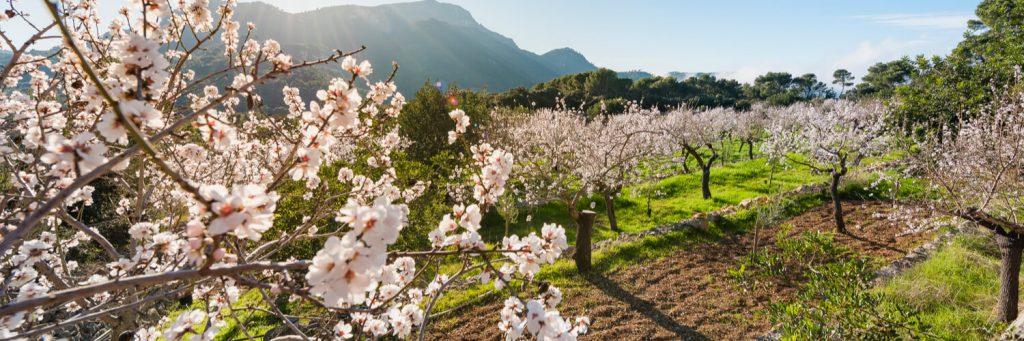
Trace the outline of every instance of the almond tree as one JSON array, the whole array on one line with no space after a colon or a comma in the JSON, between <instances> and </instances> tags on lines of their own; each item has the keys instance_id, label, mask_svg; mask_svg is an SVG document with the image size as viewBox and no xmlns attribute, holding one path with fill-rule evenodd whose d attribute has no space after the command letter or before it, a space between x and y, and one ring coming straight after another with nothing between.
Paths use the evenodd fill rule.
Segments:
<instances>
[{"instance_id":1,"label":"almond tree","mask_svg":"<svg viewBox=\"0 0 1024 341\"><path fill-rule=\"evenodd\" d=\"M754 146L763 136L768 116L769 108L764 104L759 103L755 105L748 111L744 111L736 112L732 126L732 136L740 141L740 152L742 152L744 144L748 147L747 151L749 160L754 160Z\"/></svg>"},{"instance_id":2,"label":"almond tree","mask_svg":"<svg viewBox=\"0 0 1024 341\"><path fill-rule=\"evenodd\" d=\"M815 173L825 173L830 175L830 192L833 203L833 214L837 232L846 233L841 203L838 192L842 177L848 174L852 161L883 152L886 145L886 139L883 134L882 107L877 103L858 103L842 100L829 100L820 105L796 104L775 112L767 131L768 136L761 148L771 162L783 159L808 168Z\"/></svg>"},{"instance_id":3,"label":"almond tree","mask_svg":"<svg viewBox=\"0 0 1024 341\"><path fill-rule=\"evenodd\" d=\"M484 143L474 146L468 160L472 198L454 205L430 237L432 249L403 251L393 246L405 234L409 206L427 184L398 178L390 158L403 144L395 129L405 101L392 82L397 66L385 77L374 78L373 66L354 57L361 49L335 52L315 61L294 61L276 41L251 39L254 28L232 20L234 1L229 0L212 12L207 1L138 0L109 23L101 24L94 0L46 2L49 17L22 43L0 32L13 57L0 74L0 158L9 182L0 188L2 198L0 248L0 338L130 338L150 340L212 339L232 320L251 338L238 314L243 311L271 314L296 338L423 338L435 302L455 280L473 274L511 292L500 326L509 338L572 338L586 330L586 318L569 323L554 310L562 295L554 286L530 299L508 282L531 283L541 264L553 262L567 246L563 228L546 223L539 234L509 237L496 247L486 247L477 233L481 216L502 195L513 164L513 155ZM345 70L307 102L295 87L281 88L288 112L264 113L255 86L305 68L336 62ZM222 51L226 69L198 75L189 59L202 51ZM279 202L304 201L311 213L300 225L277 220ZM281 250L300 243L322 246L310 260L279 254ZM203 303L172 318L165 314L180 297ZM101 223L123 226L129 237L121 242L95 228ZM455 257L461 267L453 273L440 273L424 266ZM60 38L64 43L48 55L32 55L40 42ZM117 208L101 220L93 218L98 200L111 201ZM301 301L309 309L295 309L299 319L281 312L285 298ZM30 20L12 1L8 3L7 20ZM260 304L236 304L243 291L259 295ZM340 167L337 178L321 178L329 165ZM469 125L453 112L458 127Z\"/></svg>"},{"instance_id":4,"label":"almond tree","mask_svg":"<svg viewBox=\"0 0 1024 341\"><path fill-rule=\"evenodd\" d=\"M614 200L623 188L642 181L651 172L644 172L641 165L647 157L653 157L660 148L656 146L662 138L654 128L658 113L633 106L626 113L600 117L588 122L583 112L571 110L557 110L543 109L533 113L519 114L501 113L492 121L505 122L500 130L506 132L500 139L505 147L524 157L519 160L520 164L515 176L526 186L527 201L533 204L542 204L555 199L566 204L570 216L574 219L579 219L578 203L581 199L595 192L601 195L605 201L611 228L618 231L615 215Z\"/></svg>"},{"instance_id":5,"label":"almond tree","mask_svg":"<svg viewBox=\"0 0 1024 341\"><path fill-rule=\"evenodd\" d=\"M705 200L712 199L710 188L710 174L711 168L719 156L717 144L723 139L735 114L732 109L718 108L700 111L695 111L685 108L679 108L666 114L663 121L662 130L668 145L682 150L683 154L691 156L696 160L702 172L701 183L702 195Z\"/></svg>"},{"instance_id":6,"label":"almond tree","mask_svg":"<svg viewBox=\"0 0 1024 341\"><path fill-rule=\"evenodd\" d=\"M498 145L511 151L518 156L513 176L523 187L523 200L530 205L538 205L553 201L562 201L566 206L568 215L575 221L579 218L578 202L586 195L587 181L579 176L579 172L584 166L584 136L588 134L586 127L587 123L581 113L564 110L543 109L530 113L515 113L496 111L491 120L492 126L490 135Z\"/></svg>"},{"instance_id":7,"label":"almond tree","mask_svg":"<svg viewBox=\"0 0 1024 341\"><path fill-rule=\"evenodd\" d=\"M646 167L644 161L655 156L660 149L657 145L664 139L654 128L658 113L654 111L640 110L634 106L625 113L597 120L586 125L585 131L580 137L583 141L580 151L582 155L582 167L578 169L579 177L603 198L610 226L613 231L620 231L617 222L614 199L622 192L623 188L637 184L657 175L658 168Z\"/></svg>"},{"instance_id":8,"label":"almond tree","mask_svg":"<svg viewBox=\"0 0 1024 341\"><path fill-rule=\"evenodd\" d=\"M947 130L945 137L937 136L923 144L916 163L933 183L945 193L943 203L955 215L973 221L995 233L1001 251L1000 288L996 310L997 320L1005 322L1013 321L1018 315L1019 279L1022 251L1024 247L1024 225L1020 220L1024 213L1024 129L1024 95L1015 92L1003 96L973 120L961 123L959 132L954 135Z\"/></svg>"}]
</instances>

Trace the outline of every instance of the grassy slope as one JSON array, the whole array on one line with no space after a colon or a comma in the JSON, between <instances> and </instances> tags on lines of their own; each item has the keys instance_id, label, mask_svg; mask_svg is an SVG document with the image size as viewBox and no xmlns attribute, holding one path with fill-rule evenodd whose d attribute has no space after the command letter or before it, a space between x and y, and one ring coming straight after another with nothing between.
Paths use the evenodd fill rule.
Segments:
<instances>
[{"instance_id":1,"label":"grassy slope","mask_svg":"<svg viewBox=\"0 0 1024 341\"><path fill-rule=\"evenodd\" d=\"M970 234L956 237L951 244L944 247L926 261L908 270L877 289L888 296L920 309L922 320L934 327L933 332L947 339L968 340L983 340L990 339L1002 331L1002 325L991 322L999 288L999 252L986 232Z\"/></svg>"},{"instance_id":2,"label":"grassy slope","mask_svg":"<svg viewBox=\"0 0 1024 341\"><path fill-rule=\"evenodd\" d=\"M620 229L625 232L634 232L646 230L661 225L678 222L690 218L697 213L714 211L725 206L735 205L746 199L768 195L781 189L787 190L806 184L824 181L825 176L810 173L805 167L792 167L775 170L771 188L767 185L771 170L763 158L746 161L746 156L735 155L731 160L745 160L721 165L717 163L711 170L711 184L712 200L704 200L701 196L699 172L678 175L659 181L653 188L662 195L652 198L651 203L652 212L651 217L647 217L647 199L645 194L626 189L616 200L616 213ZM566 228L567 236L571 244L575 239L575 226L569 217L564 204L560 202L553 202L521 212L519 221L510 225L509 234L525 235L532 231L538 232L542 223L557 223ZM596 196L581 200L579 209L589 209L591 202L595 204L594 211L599 212L595 226L595 241L613 238L617 234L610 230L603 200ZM499 241L504 233L504 223L501 218L492 216L487 219L481 231L487 241ZM526 215L532 215L532 222L525 222Z\"/></svg>"}]
</instances>

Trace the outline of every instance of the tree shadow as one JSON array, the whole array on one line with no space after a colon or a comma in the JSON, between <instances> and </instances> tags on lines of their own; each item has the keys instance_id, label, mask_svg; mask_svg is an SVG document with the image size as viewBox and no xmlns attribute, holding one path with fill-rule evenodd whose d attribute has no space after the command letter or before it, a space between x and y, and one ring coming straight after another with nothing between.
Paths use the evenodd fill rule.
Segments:
<instances>
[{"instance_id":1,"label":"tree shadow","mask_svg":"<svg viewBox=\"0 0 1024 341\"><path fill-rule=\"evenodd\" d=\"M899 253L906 253L906 250L902 250L893 246L876 241L868 238L859 236L854 234L850 231L842 232L842 234L852 239L857 240L875 247L892 251Z\"/></svg>"},{"instance_id":2,"label":"tree shadow","mask_svg":"<svg viewBox=\"0 0 1024 341\"><path fill-rule=\"evenodd\" d=\"M664 313L657 308L655 304L637 297L622 287L612 280L600 273L595 271L584 275L587 281L591 283L609 296L629 305L630 309L641 314L661 327L673 333L682 340L711 340L693 328L682 325L677 322L670 316Z\"/></svg>"}]
</instances>

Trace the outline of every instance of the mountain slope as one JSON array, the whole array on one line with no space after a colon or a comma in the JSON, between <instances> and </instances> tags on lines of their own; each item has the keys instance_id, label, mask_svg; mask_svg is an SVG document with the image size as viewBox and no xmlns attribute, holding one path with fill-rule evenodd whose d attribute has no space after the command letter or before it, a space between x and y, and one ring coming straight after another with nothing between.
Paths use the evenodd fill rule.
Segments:
<instances>
[{"instance_id":1,"label":"mountain slope","mask_svg":"<svg viewBox=\"0 0 1024 341\"><path fill-rule=\"evenodd\" d=\"M553 50L541 55L541 57L551 69L559 72L562 74L568 74L579 73L593 70L597 68L591 63L580 53L570 48L562 48Z\"/></svg>"},{"instance_id":2,"label":"mountain slope","mask_svg":"<svg viewBox=\"0 0 1024 341\"><path fill-rule=\"evenodd\" d=\"M392 60L401 66L395 81L404 93L411 94L428 80L455 83L462 87L500 91L519 86L529 86L561 75L595 69L581 54L569 49L559 49L541 56L520 48L510 39L488 29L476 22L468 11L458 6L428 0L424 1L370 7L349 5L329 7L307 12L291 14L264 3L242 3L238 5L234 20L241 22L254 22L258 28L254 34L259 40L271 38L279 41L288 52L303 56L324 55L335 49L350 51L364 45L368 48L358 58L371 60L379 74L388 73Z\"/></svg>"}]
</instances>

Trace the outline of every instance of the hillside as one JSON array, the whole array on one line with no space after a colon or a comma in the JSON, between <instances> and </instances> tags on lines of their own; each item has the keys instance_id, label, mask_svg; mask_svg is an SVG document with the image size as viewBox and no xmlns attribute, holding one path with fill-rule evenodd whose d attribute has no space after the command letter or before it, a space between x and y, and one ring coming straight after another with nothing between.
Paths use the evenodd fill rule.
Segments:
<instances>
[{"instance_id":1,"label":"hillside","mask_svg":"<svg viewBox=\"0 0 1024 341\"><path fill-rule=\"evenodd\" d=\"M253 34L259 39L274 39L282 43L286 50L301 52L296 55L326 54L335 49L349 51L364 45L368 48L360 57L371 61L380 73L386 72L393 60L400 64L401 70L396 79L399 88L410 95L427 80L438 80L448 83L455 83L465 88L500 91L519 86L529 86L561 75L586 71L596 68L583 56L570 48L559 49L540 55L519 48L514 41L488 29L476 21L469 12L459 6L429 0L369 7L352 5L334 6L301 13L288 13L268 4L257 2L239 4L235 16L238 22L254 22L259 29Z\"/></svg>"}]
</instances>

